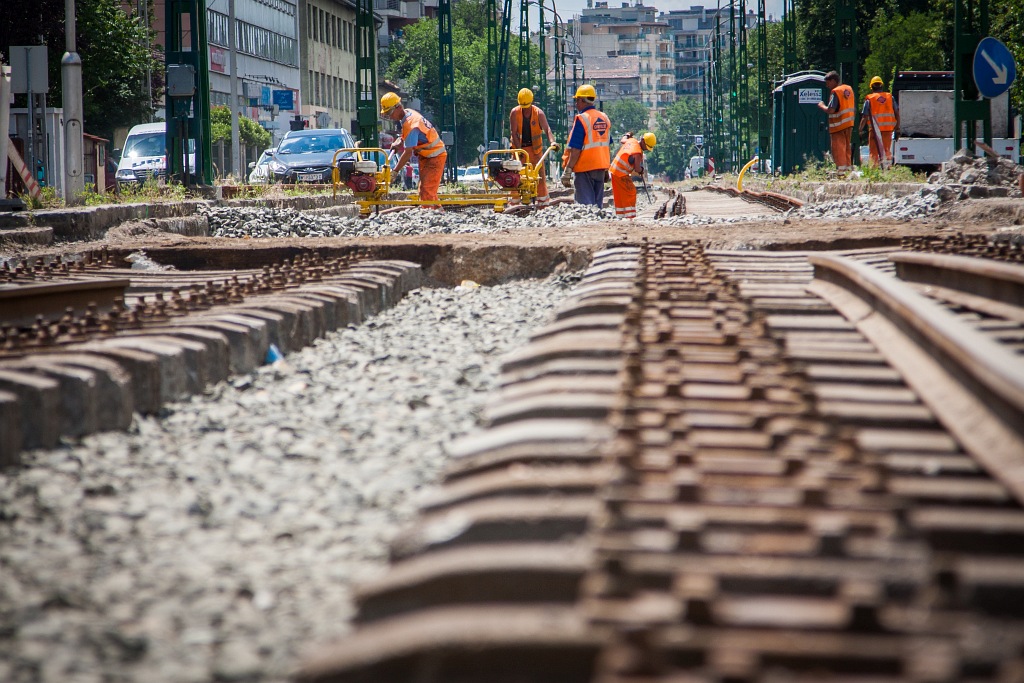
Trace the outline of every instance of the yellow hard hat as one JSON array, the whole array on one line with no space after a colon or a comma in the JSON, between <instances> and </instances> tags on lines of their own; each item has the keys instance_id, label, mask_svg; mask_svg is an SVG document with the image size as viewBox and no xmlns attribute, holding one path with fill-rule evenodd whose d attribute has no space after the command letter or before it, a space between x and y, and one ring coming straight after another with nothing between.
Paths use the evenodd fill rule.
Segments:
<instances>
[{"instance_id":1,"label":"yellow hard hat","mask_svg":"<svg viewBox=\"0 0 1024 683\"><path fill-rule=\"evenodd\" d=\"M597 95L594 86L589 84L585 84L578 87L574 97L577 98L581 98L596 99Z\"/></svg>"},{"instance_id":2,"label":"yellow hard hat","mask_svg":"<svg viewBox=\"0 0 1024 683\"><path fill-rule=\"evenodd\" d=\"M883 85L883 80L878 76L873 76L870 81L869 86L873 88L876 84L881 85Z\"/></svg>"},{"instance_id":3,"label":"yellow hard hat","mask_svg":"<svg viewBox=\"0 0 1024 683\"><path fill-rule=\"evenodd\" d=\"M657 140L655 134L651 132L647 132L642 135L641 139L648 149L653 149L657 143Z\"/></svg>"},{"instance_id":4,"label":"yellow hard hat","mask_svg":"<svg viewBox=\"0 0 1024 683\"><path fill-rule=\"evenodd\" d=\"M534 95L532 90L528 88L521 88L518 93L518 102L520 106L529 106L533 103L534 99Z\"/></svg>"},{"instance_id":5,"label":"yellow hard hat","mask_svg":"<svg viewBox=\"0 0 1024 683\"><path fill-rule=\"evenodd\" d=\"M388 92L383 95L380 100L381 106L380 114L383 116L389 115L395 107L401 104L401 98L396 93Z\"/></svg>"}]
</instances>

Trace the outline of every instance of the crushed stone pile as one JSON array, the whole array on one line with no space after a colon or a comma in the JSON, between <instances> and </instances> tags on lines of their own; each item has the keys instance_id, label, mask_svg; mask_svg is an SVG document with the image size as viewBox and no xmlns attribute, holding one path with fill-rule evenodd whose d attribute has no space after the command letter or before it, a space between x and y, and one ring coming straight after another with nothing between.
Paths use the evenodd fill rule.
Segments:
<instances>
[{"instance_id":1,"label":"crushed stone pile","mask_svg":"<svg viewBox=\"0 0 1024 683\"><path fill-rule=\"evenodd\" d=\"M935 188L924 187L919 192L898 197L888 197L877 195L861 195L817 203L809 203L800 208L787 212L787 216L795 218L808 218L832 220L848 219L852 218L909 220L928 216L940 206L943 200Z\"/></svg>"},{"instance_id":2,"label":"crushed stone pile","mask_svg":"<svg viewBox=\"0 0 1024 683\"><path fill-rule=\"evenodd\" d=\"M949 161L943 163L941 171L932 174L927 181L931 184L981 185L1003 187L1017 187L1020 175L1024 172L1024 167L1002 157L995 160L984 157L974 157L967 149L962 149Z\"/></svg>"},{"instance_id":3,"label":"crushed stone pile","mask_svg":"<svg viewBox=\"0 0 1024 683\"><path fill-rule=\"evenodd\" d=\"M304 212L292 209L215 207L206 210L212 236L238 238L329 237L356 238L429 234L483 234L614 220L614 210L571 204L558 204L521 216L496 213L489 209L466 209L454 211L440 211L428 209L413 209L363 218Z\"/></svg>"}]
</instances>

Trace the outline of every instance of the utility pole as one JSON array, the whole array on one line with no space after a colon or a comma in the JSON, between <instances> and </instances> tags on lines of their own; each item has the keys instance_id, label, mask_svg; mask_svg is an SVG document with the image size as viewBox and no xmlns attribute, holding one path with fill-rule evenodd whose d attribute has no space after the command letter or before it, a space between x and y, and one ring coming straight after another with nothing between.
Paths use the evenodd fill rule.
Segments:
<instances>
[{"instance_id":1,"label":"utility pole","mask_svg":"<svg viewBox=\"0 0 1024 683\"><path fill-rule=\"evenodd\" d=\"M65 154L63 187L65 204L70 205L75 204L84 190L84 155L82 83L82 62L76 50L76 31L75 0L65 0L65 15L66 51L62 58L62 93L64 116L64 150Z\"/></svg>"},{"instance_id":2,"label":"utility pole","mask_svg":"<svg viewBox=\"0 0 1024 683\"><path fill-rule=\"evenodd\" d=\"M229 33L228 37L230 56L230 76L231 118L230 122L231 128L231 155L230 172L233 177L238 177L240 170L244 168L244 162L240 161L241 155L239 129L238 94L237 61L235 0L229 0Z\"/></svg>"},{"instance_id":3,"label":"utility pole","mask_svg":"<svg viewBox=\"0 0 1024 683\"><path fill-rule=\"evenodd\" d=\"M11 85L11 68L0 62L0 207L10 206L6 194L6 176L8 164L9 124L9 114Z\"/></svg>"}]
</instances>

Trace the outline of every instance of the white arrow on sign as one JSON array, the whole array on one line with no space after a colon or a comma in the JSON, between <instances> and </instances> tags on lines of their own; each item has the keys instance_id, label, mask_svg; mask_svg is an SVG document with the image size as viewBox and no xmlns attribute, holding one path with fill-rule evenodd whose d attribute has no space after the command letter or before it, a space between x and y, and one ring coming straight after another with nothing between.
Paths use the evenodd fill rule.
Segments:
<instances>
[{"instance_id":1,"label":"white arrow on sign","mask_svg":"<svg viewBox=\"0 0 1024 683\"><path fill-rule=\"evenodd\" d=\"M1008 68L1004 65L997 65L993 59L989 56L985 50L981 50L981 55L988 63L997 74L992 80L995 85L1002 85L1006 84L1008 75Z\"/></svg>"}]
</instances>

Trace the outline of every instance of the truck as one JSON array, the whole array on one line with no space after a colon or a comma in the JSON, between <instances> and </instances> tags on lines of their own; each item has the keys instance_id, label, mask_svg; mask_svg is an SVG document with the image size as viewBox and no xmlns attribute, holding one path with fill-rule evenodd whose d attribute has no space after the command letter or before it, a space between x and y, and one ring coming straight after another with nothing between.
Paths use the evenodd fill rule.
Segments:
<instances>
[{"instance_id":1,"label":"truck","mask_svg":"<svg viewBox=\"0 0 1024 683\"><path fill-rule=\"evenodd\" d=\"M954 73L950 71L899 71L893 81L892 94L899 106L899 136L894 145L894 163L923 171L936 169L954 156ZM1008 95L1004 94L991 100L992 147L1001 156L1017 162L1020 155L1019 139L1015 136ZM978 126L977 139L981 139L982 130ZM976 154L980 156L985 153L978 147Z\"/></svg>"}]
</instances>

